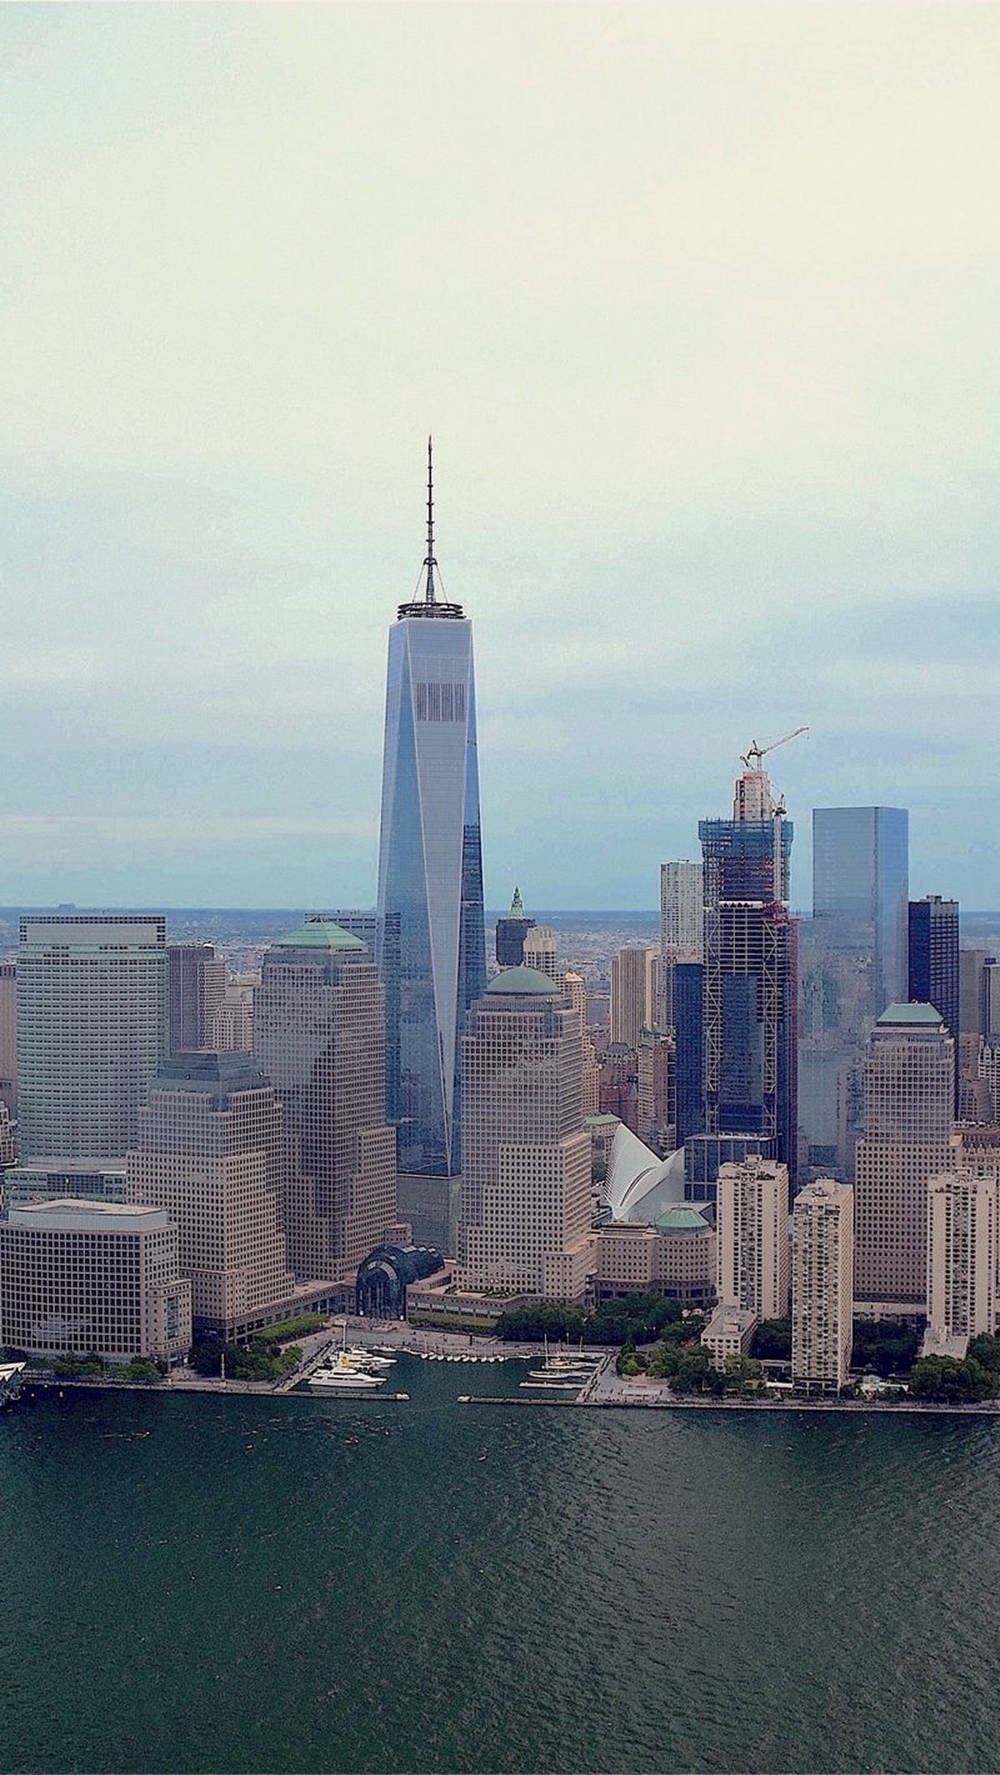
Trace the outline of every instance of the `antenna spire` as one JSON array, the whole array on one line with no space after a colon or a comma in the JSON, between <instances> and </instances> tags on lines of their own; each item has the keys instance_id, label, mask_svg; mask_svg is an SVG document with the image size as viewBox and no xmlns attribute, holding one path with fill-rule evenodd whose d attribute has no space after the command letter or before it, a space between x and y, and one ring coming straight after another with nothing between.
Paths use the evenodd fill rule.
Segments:
<instances>
[{"instance_id":1,"label":"antenna spire","mask_svg":"<svg viewBox=\"0 0 1000 1775\"><path fill-rule=\"evenodd\" d=\"M434 555L433 532L433 476L432 453L432 435L428 436L427 467L427 551L424 563L426 571L426 579L425 602L433 605L436 601L435 592L434 573L437 563Z\"/></svg>"}]
</instances>

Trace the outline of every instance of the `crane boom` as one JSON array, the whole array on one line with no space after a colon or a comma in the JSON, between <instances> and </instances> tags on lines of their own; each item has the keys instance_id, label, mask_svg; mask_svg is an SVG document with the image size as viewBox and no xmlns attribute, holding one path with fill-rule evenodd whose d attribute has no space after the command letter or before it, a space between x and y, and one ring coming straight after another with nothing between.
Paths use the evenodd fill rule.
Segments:
<instances>
[{"instance_id":1,"label":"crane boom","mask_svg":"<svg viewBox=\"0 0 1000 1775\"><path fill-rule=\"evenodd\" d=\"M801 726L771 743L761 747L758 742L753 741L746 754L741 756L741 761L747 770L759 769L762 758L769 753L793 739L809 731L808 726Z\"/></svg>"}]
</instances>

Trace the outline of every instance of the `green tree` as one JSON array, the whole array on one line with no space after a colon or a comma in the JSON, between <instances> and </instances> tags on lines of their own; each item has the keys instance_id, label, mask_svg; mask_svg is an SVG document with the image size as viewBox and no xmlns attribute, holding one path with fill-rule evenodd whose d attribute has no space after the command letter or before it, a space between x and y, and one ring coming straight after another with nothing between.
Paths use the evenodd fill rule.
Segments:
<instances>
[{"instance_id":1,"label":"green tree","mask_svg":"<svg viewBox=\"0 0 1000 1775\"><path fill-rule=\"evenodd\" d=\"M991 1372L1000 1374L1000 1338L987 1333L983 1333L971 1340L967 1352L967 1357L977 1362L984 1368Z\"/></svg>"},{"instance_id":2,"label":"green tree","mask_svg":"<svg viewBox=\"0 0 1000 1775\"><path fill-rule=\"evenodd\" d=\"M994 1398L1000 1393L1000 1376L983 1367L977 1360L966 1358L961 1360L940 1356L931 1356L918 1360L913 1367L909 1390L913 1398L945 1403L972 1403Z\"/></svg>"},{"instance_id":3,"label":"green tree","mask_svg":"<svg viewBox=\"0 0 1000 1775\"><path fill-rule=\"evenodd\" d=\"M726 1356L723 1369L726 1392L741 1395L748 1391L751 1383L759 1381L762 1374L761 1364L746 1354L737 1352Z\"/></svg>"},{"instance_id":4,"label":"green tree","mask_svg":"<svg viewBox=\"0 0 1000 1775\"><path fill-rule=\"evenodd\" d=\"M762 1321L755 1332L751 1348L751 1355L757 1360L791 1360L791 1322L789 1317L781 1319Z\"/></svg>"}]
</instances>

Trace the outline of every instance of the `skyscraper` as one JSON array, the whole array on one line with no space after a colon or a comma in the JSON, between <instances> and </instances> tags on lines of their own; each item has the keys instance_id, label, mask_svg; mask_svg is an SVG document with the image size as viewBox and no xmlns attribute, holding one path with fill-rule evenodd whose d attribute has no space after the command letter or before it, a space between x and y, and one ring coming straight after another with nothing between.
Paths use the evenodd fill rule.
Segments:
<instances>
[{"instance_id":1,"label":"skyscraper","mask_svg":"<svg viewBox=\"0 0 1000 1775\"><path fill-rule=\"evenodd\" d=\"M283 1110L272 1085L248 1054L199 1051L166 1057L152 1084L147 1104L140 1110L138 1140L127 1156L129 1200L165 1209L178 1230L180 1275L190 1278L195 1322L229 1337L294 1295L294 1279L289 1267L282 1215L286 1190L286 1154Z\"/></svg>"},{"instance_id":2,"label":"skyscraper","mask_svg":"<svg viewBox=\"0 0 1000 1775\"><path fill-rule=\"evenodd\" d=\"M17 1076L16 965L14 960L0 961L0 1101L5 1104L12 1118L16 1117L17 1109L16 1080Z\"/></svg>"},{"instance_id":3,"label":"skyscraper","mask_svg":"<svg viewBox=\"0 0 1000 1775\"><path fill-rule=\"evenodd\" d=\"M570 1301L582 1298L595 1253L590 1230L591 1139L582 1122L580 1019L548 976L525 966L499 972L472 1009L463 1043L463 1161L460 1277L465 1288L519 1291Z\"/></svg>"},{"instance_id":4,"label":"skyscraper","mask_svg":"<svg viewBox=\"0 0 1000 1775\"><path fill-rule=\"evenodd\" d=\"M108 913L70 913L22 916L17 977L19 1152L22 1158L46 1157L102 1159L123 1157L136 1136L139 1110L167 1045L167 964L164 917Z\"/></svg>"},{"instance_id":5,"label":"skyscraper","mask_svg":"<svg viewBox=\"0 0 1000 1775\"><path fill-rule=\"evenodd\" d=\"M435 575L431 466L429 445L427 550L424 562L423 597L401 605L389 636L378 892L380 965L389 921L399 919L399 1000L388 1040L398 1048L398 1076L388 1114L397 1125L400 1170L438 1176L454 1175L459 1169L458 1084L460 1041L468 1006L485 988L486 970L476 726L471 625L459 604L439 599Z\"/></svg>"},{"instance_id":6,"label":"skyscraper","mask_svg":"<svg viewBox=\"0 0 1000 1775\"><path fill-rule=\"evenodd\" d=\"M523 964L547 975L559 986L560 974L557 961L557 942L555 934L551 928L532 923L532 927L525 933L523 952Z\"/></svg>"},{"instance_id":7,"label":"skyscraper","mask_svg":"<svg viewBox=\"0 0 1000 1775\"><path fill-rule=\"evenodd\" d=\"M611 962L610 1041L637 1051L642 1030L655 1027L658 978L658 954L655 948L630 946L618 950Z\"/></svg>"},{"instance_id":8,"label":"skyscraper","mask_svg":"<svg viewBox=\"0 0 1000 1775\"><path fill-rule=\"evenodd\" d=\"M887 1008L870 1034L864 1072L864 1132L856 1151L855 1210L855 1289L859 1301L923 1313L926 1300L927 1189L930 1178L950 1169L954 1098L954 1042L937 1010L926 1004L898 1004Z\"/></svg>"},{"instance_id":9,"label":"skyscraper","mask_svg":"<svg viewBox=\"0 0 1000 1775\"><path fill-rule=\"evenodd\" d=\"M792 1245L792 1377L794 1386L802 1392L838 1392L848 1379L853 1337L853 1188L826 1178L803 1187L794 1200Z\"/></svg>"},{"instance_id":10,"label":"skyscraper","mask_svg":"<svg viewBox=\"0 0 1000 1775\"><path fill-rule=\"evenodd\" d=\"M214 947L209 944L168 945L167 951L168 980L169 1049L175 1053L211 1047L213 1015L224 1000L226 992L226 963L215 955Z\"/></svg>"},{"instance_id":11,"label":"skyscraper","mask_svg":"<svg viewBox=\"0 0 1000 1775\"><path fill-rule=\"evenodd\" d=\"M495 951L497 964L500 968L523 965L525 939L528 932L535 924L535 920L526 916L519 888L515 887L509 915L498 920L495 929Z\"/></svg>"},{"instance_id":12,"label":"skyscraper","mask_svg":"<svg viewBox=\"0 0 1000 1775\"><path fill-rule=\"evenodd\" d=\"M395 1140L385 1116L384 991L371 956L361 939L324 919L309 919L303 927L279 939L264 955L254 1017L254 1052L284 1106L290 1154L290 1172L285 1194L285 1226L290 1264L298 1279L346 1280L396 1221Z\"/></svg>"},{"instance_id":13,"label":"skyscraper","mask_svg":"<svg viewBox=\"0 0 1000 1775\"><path fill-rule=\"evenodd\" d=\"M751 1154L744 1162L722 1164L717 1179L718 1295L720 1305L748 1310L760 1319L784 1318L788 1304L789 1274L788 1228L789 1182L786 1167Z\"/></svg>"},{"instance_id":14,"label":"skyscraper","mask_svg":"<svg viewBox=\"0 0 1000 1775\"><path fill-rule=\"evenodd\" d=\"M907 997L908 814L904 808L839 807L813 809L813 919L801 928L801 1001L799 1063L799 1113L810 1165L817 1169L832 1168L842 1177L854 1177L854 1146L861 1129L853 1105L860 1105L860 1078L866 1034L887 1005Z\"/></svg>"},{"instance_id":15,"label":"skyscraper","mask_svg":"<svg viewBox=\"0 0 1000 1775\"><path fill-rule=\"evenodd\" d=\"M932 1343L954 1339L963 1340L995 1330L998 1244L998 1194L996 1177L975 1174L963 1167L928 1180L927 1271L927 1320Z\"/></svg>"},{"instance_id":16,"label":"skyscraper","mask_svg":"<svg viewBox=\"0 0 1000 1775\"><path fill-rule=\"evenodd\" d=\"M766 771L750 768L751 752L735 785L732 819L705 819L698 823L704 858L705 927L704 994L705 1058L705 1132L763 1135L774 1142L774 1154L794 1176L796 1156L797 926L787 912L788 872L793 829L781 802L775 803Z\"/></svg>"},{"instance_id":17,"label":"skyscraper","mask_svg":"<svg viewBox=\"0 0 1000 1775\"><path fill-rule=\"evenodd\" d=\"M695 962L703 959L703 866L701 862L680 860L662 863L660 867L660 952L664 962Z\"/></svg>"},{"instance_id":18,"label":"skyscraper","mask_svg":"<svg viewBox=\"0 0 1000 1775\"><path fill-rule=\"evenodd\" d=\"M960 1029L959 1000L959 909L957 901L943 900L939 895L929 895L919 901L910 901L908 907L908 997L910 1001L930 1004L939 1012L954 1039L955 1053L955 1110L958 1104L959 1057L958 1040Z\"/></svg>"}]
</instances>

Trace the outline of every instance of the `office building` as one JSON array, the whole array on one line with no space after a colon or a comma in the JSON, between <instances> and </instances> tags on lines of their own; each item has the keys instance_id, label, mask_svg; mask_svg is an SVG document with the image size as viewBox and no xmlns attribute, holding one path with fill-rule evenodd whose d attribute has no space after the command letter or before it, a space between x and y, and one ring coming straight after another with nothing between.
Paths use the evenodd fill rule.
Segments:
<instances>
[{"instance_id":1,"label":"office building","mask_svg":"<svg viewBox=\"0 0 1000 1775\"><path fill-rule=\"evenodd\" d=\"M3 1179L2 1174L15 1164L16 1156L16 1143L14 1127L6 1103L0 1098L0 1205L3 1199Z\"/></svg>"},{"instance_id":2,"label":"office building","mask_svg":"<svg viewBox=\"0 0 1000 1775\"><path fill-rule=\"evenodd\" d=\"M986 1036L990 1034L987 1001L987 968L996 965L996 957L984 949L962 947L959 951L959 1033Z\"/></svg>"},{"instance_id":3,"label":"office building","mask_svg":"<svg viewBox=\"0 0 1000 1775\"><path fill-rule=\"evenodd\" d=\"M853 1266L853 1192L850 1186L823 1178L804 1187L795 1198L792 1221L792 1380L796 1390L808 1393L838 1393L848 1378L852 1349L854 1271Z\"/></svg>"},{"instance_id":4,"label":"office building","mask_svg":"<svg viewBox=\"0 0 1000 1775\"><path fill-rule=\"evenodd\" d=\"M944 901L938 895L930 895L921 900L908 902L908 998L910 1002L929 1003L939 1012L955 1044L955 1114L958 1108L959 1060L958 1038L960 1030L959 999L959 909L957 901Z\"/></svg>"},{"instance_id":5,"label":"office building","mask_svg":"<svg viewBox=\"0 0 1000 1775\"><path fill-rule=\"evenodd\" d=\"M700 861L681 860L660 864L660 954L664 962L700 962L703 958L703 867Z\"/></svg>"},{"instance_id":6,"label":"office building","mask_svg":"<svg viewBox=\"0 0 1000 1775\"><path fill-rule=\"evenodd\" d=\"M236 1052L248 1054L253 1051L254 1004L259 981L256 977L238 976L227 981L223 998L213 1013L210 1030L209 1049L214 1052Z\"/></svg>"},{"instance_id":7,"label":"office building","mask_svg":"<svg viewBox=\"0 0 1000 1775\"><path fill-rule=\"evenodd\" d=\"M509 914L498 920L495 929L495 956L499 968L524 965L524 948L526 935L535 926L535 921L526 916L519 888L515 887Z\"/></svg>"},{"instance_id":8,"label":"office building","mask_svg":"<svg viewBox=\"0 0 1000 1775\"><path fill-rule=\"evenodd\" d=\"M888 1006L870 1034L864 1070L864 1134L857 1145L855 1188L855 1291L860 1303L922 1314L926 1304L927 1222L928 1179L950 1169L954 1090L954 1042L937 1010L923 1003Z\"/></svg>"},{"instance_id":9,"label":"office building","mask_svg":"<svg viewBox=\"0 0 1000 1775\"><path fill-rule=\"evenodd\" d=\"M674 1150L675 1143L674 1102L674 1073L675 1049L673 1037L651 1029L644 1029L640 1032L636 1067L637 1086L638 1136L660 1155Z\"/></svg>"},{"instance_id":10,"label":"office building","mask_svg":"<svg viewBox=\"0 0 1000 1775\"><path fill-rule=\"evenodd\" d=\"M178 1234L164 1210L134 1205L115 1205L65 1199L13 1208L0 1226L0 1344L34 1355L96 1356L115 1363L144 1357L170 1363L183 1359L191 1344L191 1284L179 1275Z\"/></svg>"},{"instance_id":11,"label":"office building","mask_svg":"<svg viewBox=\"0 0 1000 1775\"><path fill-rule=\"evenodd\" d=\"M226 963L216 956L211 944L184 944L167 946L168 1012L169 1052L179 1052L210 1047L213 1019L226 994Z\"/></svg>"},{"instance_id":12,"label":"office building","mask_svg":"<svg viewBox=\"0 0 1000 1775\"><path fill-rule=\"evenodd\" d=\"M16 1009L16 962L12 960L0 960L0 1101L6 1105L12 1120L17 1118L17 1032Z\"/></svg>"},{"instance_id":13,"label":"office building","mask_svg":"<svg viewBox=\"0 0 1000 1775\"><path fill-rule=\"evenodd\" d=\"M463 1168L459 1268L460 1285L471 1290L497 1290L571 1301L582 1300L593 1265L593 1242L590 1230L591 1138L581 1115L581 1022L549 977L526 967L498 973L472 1008L463 1047Z\"/></svg>"},{"instance_id":14,"label":"office building","mask_svg":"<svg viewBox=\"0 0 1000 1775\"><path fill-rule=\"evenodd\" d=\"M908 815L904 808L839 807L813 809L813 918L800 928L799 1116L805 1144L805 1161L813 1170L832 1169L839 1177L854 1177L854 1150L860 1131L860 1078L867 1033L887 1005L907 997Z\"/></svg>"},{"instance_id":15,"label":"office building","mask_svg":"<svg viewBox=\"0 0 1000 1775\"><path fill-rule=\"evenodd\" d=\"M797 1149L797 925L787 914L788 872L793 830L780 801L775 803L766 771L746 768L735 784L732 820L706 819L698 823L704 858L705 927L704 996L705 1062L705 1133L758 1135L774 1142L775 1153L794 1179Z\"/></svg>"},{"instance_id":16,"label":"office building","mask_svg":"<svg viewBox=\"0 0 1000 1775\"><path fill-rule=\"evenodd\" d=\"M789 1186L787 1167L753 1154L741 1163L723 1165L718 1172L716 1202L717 1214L718 1298L721 1305L750 1310L761 1320L783 1318L788 1310L789 1270L788 1232Z\"/></svg>"},{"instance_id":17,"label":"office building","mask_svg":"<svg viewBox=\"0 0 1000 1775\"><path fill-rule=\"evenodd\" d=\"M716 1234L704 1216L691 1206L675 1205L662 1212L651 1225L614 1221L597 1229L595 1291L599 1301L640 1293L660 1294L682 1301L686 1306L703 1307L715 1300L717 1267Z\"/></svg>"},{"instance_id":18,"label":"office building","mask_svg":"<svg viewBox=\"0 0 1000 1775\"><path fill-rule=\"evenodd\" d=\"M400 1171L445 1176L460 1170L458 1121L460 1041L468 1005L484 991L486 972L475 700L471 626L460 605L438 597L432 523L432 484L428 474L428 529L423 598L400 605L389 639L378 888L380 963L391 920L399 920L399 1001L390 1025L389 1045L398 1055L398 1075L388 1113L398 1129Z\"/></svg>"},{"instance_id":19,"label":"office building","mask_svg":"<svg viewBox=\"0 0 1000 1775\"><path fill-rule=\"evenodd\" d=\"M255 1009L255 1055L284 1107L291 1166L285 1194L285 1223L289 1263L298 1280L340 1280L353 1272L397 1220L395 1136L385 1117L385 993L371 956L361 939L322 918L313 918L272 945L265 953Z\"/></svg>"},{"instance_id":20,"label":"office building","mask_svg":"<svg viewBox=\"0 0 1000 1775\"><path fill-rule=\"evenodd\" d=\"M129 1201L126 1161L122 1159L100 1163L82 1160L48 1162L42 1161L18 1163L8 1170L4 1179L7 1206L24 1206L34 1202L51 1202L68 1198L78 1201L121 1205Z\"/></svg>"},{"instance_id":21,"label":"office building","mask_svg":"<svg viewBox=\"0 0 1000 1775\"><path fill-rule=\"evenodd\" d=\"M557 942L555 934L549 927L533 925L526 934L523 945L524 966L545 974L558 986L560 982L560 973L557 963Z\"/></svg>"},{"instance_id":22,"label":"office building","mask_svg":"<svg viewBox=\"0 0 1000 1775\"><path fill-rule=\"evenodd\" d=\"M676 1087L675 1093L676 1143L682 1147L691 1135L701 1134L704 1127L704 968L702 963L677 963L672 966L672 1027L674 1032Z\"/></svg>"},{"instance_id":23,"label":"office building","mask_svg":"<svg viewBox=\"0 0 1000 1775\"><path fill-rule=\"evenodd\" d=\"M139 1110L167 1045L167 963L164 917L113 913L29 915L21 918L17 980L18 1144L21 1158L122 1158L135 1138Z\"/></svg>"},{"instance_id":24,"label":"office building","mask_svg":"<svg viewBox=\"0 0 1000 1775\"><path fill-rule=\"evenodd\" d=\"M931 1347L946 1347L960 1340L961 1348L953 1353L964 1354L968 1340L983 1333L993 1333L996 1322L998 1249L998 1189L996 1176L977 1175L962 1165L957 1171L945 1172L929 1180L927 1210L927 1316Z\"/></svg>"},{"instance_id":25,"label":"office building","mask_svg":"<svg viewBox=\"0 0 1000 1775\"><path fill-rule=\"evenodd\" d=\"M178 1231L180 1273L191 1280L193 1317L198 1326L230 1338L295 1294L282 1218L288 1183L283 1110L272 1085L249 1054L194 1051L165 1058L151 1088L148 1101L140 1113L138 1137L126 1160L130 1200L166 1210Z\"/></svg>"},{"instance_id":26,"label":"office building","mask_svg":"<svg viewBox=\"0 0 1000 1775\"><path fill-rule=\"evenodd\" d=\"M634 1051L638 1049L641 1031L656 1026L659 957L656 948L629 946L618 950L611 962L610 1036L611 1043L620 1044Z\"/></svg>"}]
</instances>

